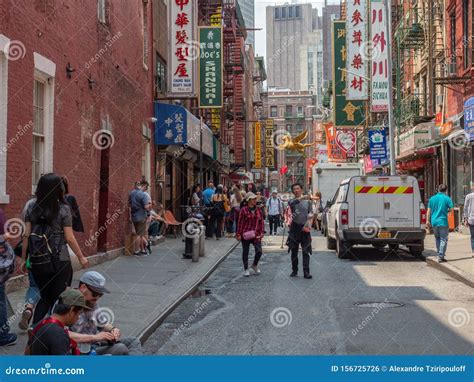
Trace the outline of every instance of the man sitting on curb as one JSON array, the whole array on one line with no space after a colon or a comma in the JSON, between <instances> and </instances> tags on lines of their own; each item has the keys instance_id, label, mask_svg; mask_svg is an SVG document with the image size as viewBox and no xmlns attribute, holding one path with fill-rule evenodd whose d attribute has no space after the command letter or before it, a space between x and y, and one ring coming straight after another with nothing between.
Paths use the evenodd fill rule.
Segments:
<instances>
[{"instance_id":1,"label":"man sitting on curb","mask_svg":"<svg viewBox=\"0 0 474 382\"><path fill-rule=\"evenodd\" d=\"M110 293L105 286L106 280L101 274L95 271L88 271L81 276L78 289L83 295L87 303L92 309L91 311L83 312L75 324L70 329L70 337L78 343L81 349L85 349L83 344L94 344L97 355L142 355L141 342L135 337L121 338L121 334L119 329L104 321L101 316L101 310L97 304L98 300L102 297L104 293Z\"/></svg>"},{"instance_id":2,"label":"man sitting on curb","mask_svg":"<svg viewBox=\"0 0 474 382\"><path fill-rule=\"evenodd\" d=\"M79 316L84 310L91 311L87 305L84 297L79 291L72 289L68 289L60 295L57 305L55 305L52 316L41 321L31 332L30 337L25 354L30 355L80 355L77 344L69 335L68 331L65 327L71 326L78 320Z\"/></svg>"}]
</instances>

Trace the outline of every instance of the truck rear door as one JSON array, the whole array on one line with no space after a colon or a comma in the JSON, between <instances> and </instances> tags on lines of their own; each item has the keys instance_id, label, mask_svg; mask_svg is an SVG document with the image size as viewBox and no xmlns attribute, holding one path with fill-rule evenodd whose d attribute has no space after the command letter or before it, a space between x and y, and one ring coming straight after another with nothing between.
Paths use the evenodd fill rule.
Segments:
<instances>
[{"instance_id":1,"label":"truck rear door","mask_svg":"<svg viewBox=\"0 0 474 382\"><path fill-rule=\"evenodd\" d=\"M357 177L352 179L351 183L354 182L354 219L353 221L354 227L379 226L383 225L384 213L384 193L383 195L384 184L383 180L379 180L376 178L363 178Z\"/></svg>"},{"instance_id":2,"label":"truck rear door","mask_svg":"<svg viewBox=\"0 0 474 382\"><path fill-rule=\"evenodd\" d=\"M419 210L419 206L414 206L415 200L414 193L417 189L414 183L416 180L411 177L396 177L394 178L388 178L384 182L383 205L384 203L384 220L383 227L414 227L416 223L414 213Z\"/></svg>"}]
</instances>

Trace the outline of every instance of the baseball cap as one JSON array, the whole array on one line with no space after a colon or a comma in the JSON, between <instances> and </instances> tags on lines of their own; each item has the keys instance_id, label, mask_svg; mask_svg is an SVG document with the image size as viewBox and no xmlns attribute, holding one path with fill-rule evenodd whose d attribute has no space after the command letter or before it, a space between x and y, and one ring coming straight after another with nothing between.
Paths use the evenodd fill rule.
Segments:
<instances>
[{"instance_id":1,"label":"baseball cap","mask_svg":"<svg viewBox=\"0 0 474 382\"><path fill-rule=\"evenodd\" d=\"M247 201L251 199L255 199L258 197L252 192L247 192L245 196L245 201Z\"/></svg>"},{"instance_id":2,"label":"baseball cap","mask_svg":"<svg viewBox=\"0 0 474 382\"><path fill-rule=\"evenodd\" d=\"M98 272L94 271L88 271L83 274L80 278L80 282L81 282L87 285L92 291L103 294L106 293L110 293L110 291L105 287L106 283L106 281L104 277Z\"/></svg>"},{"instance_id":3,"label":"baseball cap","mask_svg":"<svg viewBox=\"0 0 474 382\"><path fill-rule=\"evenodd\" d=\"M80 307L87 310L91 310L91 307L88 306L85 300L84 296L79 290L68 288L59 296L59 300L62 304L70 306L79 307Z\"/></svg>"}]
</instances>

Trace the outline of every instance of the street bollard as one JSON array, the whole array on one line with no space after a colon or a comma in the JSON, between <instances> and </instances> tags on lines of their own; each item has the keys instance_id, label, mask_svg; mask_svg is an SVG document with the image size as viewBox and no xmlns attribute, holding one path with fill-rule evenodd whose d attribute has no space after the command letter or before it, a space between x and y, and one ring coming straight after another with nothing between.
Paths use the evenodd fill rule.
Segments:
<instances>
[{"instance_id":1,"label":"street bollard","mask_svg":"<svg viewBox=\"0 0 474 382\"><path fill-rule=\"evenodd\" d=\"M203 225L200 226L199 245L199 256L202 257L205 255L205 226Z\"/></svg>"},{"instance_id":2,"label":"street bollard","mask_svg":"<svg viewBox=\"0 0 474 382\"><path fill-rule=\"evenodd\" d=\"M199 260L200 252L199 254L200 246L200 236L199 236L192 238L192 262L198 262Z\"/></svg>"}]
</instances>

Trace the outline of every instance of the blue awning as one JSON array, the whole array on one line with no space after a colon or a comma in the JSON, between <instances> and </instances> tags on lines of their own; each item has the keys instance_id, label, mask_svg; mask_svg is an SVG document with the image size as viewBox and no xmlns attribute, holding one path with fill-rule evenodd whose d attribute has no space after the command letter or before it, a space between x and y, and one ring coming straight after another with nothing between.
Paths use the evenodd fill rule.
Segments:
<instances>
[{"instance_id":1,"label":"blue awning","mask_svg":"<svg viewBox=\"0 0 474 382\"><path fill-rule=\"evenodd\" d=\"M464 128L467 138L468 136L469 141L474 141L474 97L469 98L464 104Z\"/></svg>"}]
</instances>

